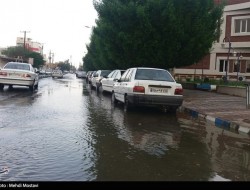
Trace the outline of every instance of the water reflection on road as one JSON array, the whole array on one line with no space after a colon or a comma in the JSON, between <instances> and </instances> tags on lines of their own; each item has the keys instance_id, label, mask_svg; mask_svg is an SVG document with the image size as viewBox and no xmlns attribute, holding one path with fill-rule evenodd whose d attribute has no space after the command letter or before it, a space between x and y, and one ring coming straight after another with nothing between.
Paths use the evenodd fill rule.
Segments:
<instances>
[{"instance_id":1,"label":"water reflection on road","mask_svg":"<svg viewBox=\"0 0 250 190\"><path fill-rule=\"evenodd\" d=\"M201 120L197 120L184 113L163 113L156 109L149 109L141 108L129 113L124 113L122 105L115 107L111 105L110 93L98 94L93 90L81 79L76 79L74 75L68 74L62 79L41 79L38 92L31 93L27 90L20 88L10 91L6 89L0 93L0 180L59 181L88 181L92 180L103 181L107 180L144 181L184 181L188 180L197 181L222 180L250 180L250 140L248 136L241 135L212 126Z\"/></svg>"}]
</instances>

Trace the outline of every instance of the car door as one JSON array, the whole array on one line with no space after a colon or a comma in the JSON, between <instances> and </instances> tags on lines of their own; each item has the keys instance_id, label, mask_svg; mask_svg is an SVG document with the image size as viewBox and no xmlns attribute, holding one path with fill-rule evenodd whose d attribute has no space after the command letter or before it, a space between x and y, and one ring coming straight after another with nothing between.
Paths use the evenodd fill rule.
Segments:
<instances>
[{"instance_id":1,"label":"car door","mask_svg":"<svg viewBox=\"0 0 250 190\"><path fill-rule=\"evenodd\" d=\"M116 99L122 102L124 102L124 94L122 86L123 86L123 82L125 81L125 78L128 73L130 70L131 69L127 69L118 81L114 83L113 89L114 89Z\"/></svg>"},{"instance_id":2,"label":"car door","mask_svg":"<svg viewBox=\"0 0 250 190\"><path fill-rule=\"evenodd\" d=\"M116 70L112 73L114 74L108 79L108 87L110 92L112 92L114 83L115 81L114 80L118 72L118 70Z\"/></svg>"},{"instance_id":3,"label":"car door","mask_svg":"<svg viewBox=\"0 0 250 190\"><path fill-rule=\"evenodd\" d=\"M130 82L132 74L134 69L128 69L128 71L124 73L124 76L122 76L119 88L120 88L119 100L124 103L124 100L125 94L131 93L131 86Z\"/></svg>"},{"instance_id":4,"label":"car door","mask_svg":"<svg viewBox=\"0 0 250 190\"><path fill-rule=\"evenodd\" d=\"M109 85L110 87L110 81L112 77L115 72L115 70L111 72L108 76L103 79L102 80L102 84L103 90L108 91L110 91Z\"/></svg>"},{"instance_id":5,"label":"car door","mask_svg":"<svg viewBox=\"0 0 250 190\"><path fill-rule=\"evenodd\" d=\"M121 86L122 86L123 101L124 99L126 94L130 94L134 92L133 91L134 84L131 82L133 74L135 70L136 69L130 69L126 76L125 77L125 78Z\"/></svg>"}]
</instances>

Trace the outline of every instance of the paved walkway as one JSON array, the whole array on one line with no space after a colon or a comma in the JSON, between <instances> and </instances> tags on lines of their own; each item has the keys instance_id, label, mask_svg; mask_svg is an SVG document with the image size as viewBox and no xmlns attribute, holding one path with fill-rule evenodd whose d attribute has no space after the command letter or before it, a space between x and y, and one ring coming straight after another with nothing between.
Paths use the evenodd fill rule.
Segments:
<instances>
[{"instance_id":1,"label":"paved walkway","mask_svg":"<svg viewBox=\"0 0 250 190\"><path fill-rule=\"evenodd\" d=\"M220 94L213 92L209 92L196 90L192 90L184 89L184 100L182 108L186 111L190 113L195 116L203 117L205 119L209 121L214 122L215 125L229 128L234 129L240 132L246 133L250 134L250 109L246 109L246 98L233 96L229 95Z\"/></svg>"}]
</instances>

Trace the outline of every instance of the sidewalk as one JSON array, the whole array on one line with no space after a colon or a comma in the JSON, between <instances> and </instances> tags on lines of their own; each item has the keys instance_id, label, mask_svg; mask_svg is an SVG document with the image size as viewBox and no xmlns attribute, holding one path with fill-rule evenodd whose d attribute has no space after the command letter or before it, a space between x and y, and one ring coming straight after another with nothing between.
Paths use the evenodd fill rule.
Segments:
<instances>
[{"instance_id":1,"label":"sidewalk","mask_svg":"<svg viewBox=\"0 0 250 190\"><path fill-rule=\"evenodd\" d=\"M184 89L184 101L182 107L183 110L190 113L195 117L202 117L208 121L213 123L217 126L221 126L229 129L233 129L239 132L250 134L250 109L246 109L246 99L241 97L220 94L213 92L209 92L196 90L192 90Z\"/></svg>"}]
</instances>

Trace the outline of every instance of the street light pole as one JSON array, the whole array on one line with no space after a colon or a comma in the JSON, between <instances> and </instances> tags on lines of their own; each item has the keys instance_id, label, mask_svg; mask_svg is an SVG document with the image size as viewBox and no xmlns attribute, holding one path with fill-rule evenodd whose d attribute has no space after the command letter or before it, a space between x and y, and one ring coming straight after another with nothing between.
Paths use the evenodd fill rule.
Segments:
<instances>
[{"instance_id":1,"label":"street light pole","mask_svg":"<svg viewBox=\"0 0 250 190\"><path fill-rule=\"evenodd\" d=\"M239 71L240 61L243 57L241 53L237 53L236 51L237 61L237 82L239 81L239 77L238 74L239 76Z\"/></svg>"},{"instance_id":2,"label":"street light pole","mask_svg":"<svg viewBox=\"0 0 250 190\"><path fill-rule=\"evenodd\" d=\"M225 45L226 39L228 41L229 45L227 57L227 61L225 66L226 74L224 81L227 82L228 74L228 70L229 60L230 52L232 47L231 46L231 42L230 37L225 37L223 40L222 46L224 47Z\"/></svg>"}]
</instances>

